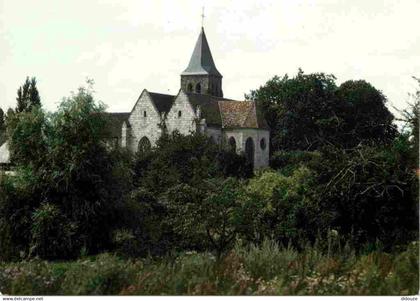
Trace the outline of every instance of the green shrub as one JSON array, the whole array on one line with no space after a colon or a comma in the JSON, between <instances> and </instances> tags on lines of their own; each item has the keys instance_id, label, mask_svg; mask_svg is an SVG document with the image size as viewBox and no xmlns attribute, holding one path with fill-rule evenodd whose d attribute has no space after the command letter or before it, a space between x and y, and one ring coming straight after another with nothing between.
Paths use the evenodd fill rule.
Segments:
<instances>
[{"instance_id":1,"label":"green shrub","mask_svg":"<svg viewBox=\"0 0 420 301\"><path fill-rule=\"evenodd\" d=\"M237 244L233 250L218 258L209 253L185 252L164 257L147 258L140 261L122 259L110 254L104 254L71 262L49 262L37 260L24 261L16 263L0 263L0 291L5 294L26 295L49 295L107 295L111 294L134 295L415 295L419 290L418 243L411 244L403 251L399 253L372 252L364 255L355 256L355 250L344 248L330 254L319 250L314 246L308 244L303 251L299 252L290 245L286 247L279 245L274 241L266 240L259 246Z\"/></svg>"},{"instance_id":2,"label":"green shrub","mask_svg":"<svg viewBox=\"0 0 420 301\"><path fill-rule=\"evenodd\" d=\"M312 152L306 151L302 151L296 150L298 151L278 151L273 154L270 159L270 167L274 169L279 170L286 175L290 175L293 171L301 166L307 166L311 161L316 160L320 156L319 152L313 151Z\"/></svg>"},{"instance_id":3,"label":"green shrub","mask_svg":"<svg viewBox=\"0 0 420 301\"><path fill-rule=\"evenodd\" d=\"M12 244L11 249L28 254L31 246L31 253L48 259L78 256L83 247L90 255L112 247L112 233L116 228L120 228L121 214L125 206L125 194L130 187L128 178L127 158L115 151L109 150L106 145L107 123L103 113L104 107L93 99L92 90L80 88L78 92L63 100L60 105L58 111L53 114L47 114L38 107L29 112L15 114L8 124L12 159L16 166L16 176L11 177L0 189L0 224L10 226L5 232ZM4 255L12 252L5 250Z\"/></svg>"},{"instance_id":4,"label":"green shrub","mask_svg":"<svg viewBox=\"0 0 420 301\"><path fill-rule=\"evenodd\" d=\"M0 264L0 290L2 293L14 295L38 295L59 294L61 278L59 274L54 273L52 265L44 261L36 260L31 260L29 261L24 261L17 264Z\"/></svg>"},{"instance_id":5,"label":"green shrub","mask_svg":"<svg viewBox=\"0 0 420 301\"><path fill-rule=\"evenodd\" d=\"M237 245L235 248L235 252L243 259L244 268L248 271L253 278L257 279L270 280L279 275L287 274L288 270L288 264L297 258L298 254L290 245L286 248L282 248L274 241L265 239L261 245L259 246L252 244L247 247L241 247Z\"/></svg>"},{"instance_id":6,"label":"green shrub","mask_svg":"<svg viewBox=\"0 0 420 301\"><path fill-rule=\"evenodd\" d=\"M321 215L318 206L318 200L313 193L314 181L314 174L307 167L300 167L293 172L290 176L283 175L278 172L270 170L265 171L250 180L246 188L246 193L250 203L254 203L256 208L254 211L254 229L245 233L246 239L260 243L265 238L274 239L286 246L291 241L296 247L308 240L313 241L316 233L321 232L325 232L325 225L319 221Z\"/></svg>"},{"instance_id":7,"label":"green shrub","mask_svg":"<svg viewBox=\"0 0 420 301\"><path fill-rule=\"evenodd\" d=\"M241 183L233 177L226 179L215 179L207 181L201 185L199 189L186 185L181 184L169 190L166 196L166 202L170 211L170 222L175 232L191 241L201 236L205 245L210 246L219 255L233 245L242 223L242 215L244 204L242 200L243 196L243 191Z\"/></svg>"},{"instance_id":8,"label":"green shrub","mask_svg":"<svg viewBox=\"0 0 420 301\"><path fill-rule=\"evenodd\" d=\"M31 228L32 240L30 250L30 255L37 255L43 258L67 258L73 254L74 254L74 248L78 246L73 237L77 229L77 225L68 220L66 216L64 216L56 205L47 203L42 203L40 207L34 211L32 218L32 224Z\"/></svg>"}]
</instances>

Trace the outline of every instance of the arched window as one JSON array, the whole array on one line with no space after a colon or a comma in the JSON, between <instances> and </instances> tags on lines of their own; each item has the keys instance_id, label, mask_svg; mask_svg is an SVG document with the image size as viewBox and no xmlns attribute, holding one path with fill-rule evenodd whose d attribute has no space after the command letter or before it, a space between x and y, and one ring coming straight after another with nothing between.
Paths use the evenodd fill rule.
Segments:
<instances>
[{"instance_id":1,"label":"arched window","mask_svg":"<svg viewBox=\"0 0 420 301\"><path fill-rule=\"evenodd\" d=\"M229 148L232 152L236 152L236 141L234 137L230 137L228 141L229 147Z\"/></svg>"},{"instance_id":2,"label":"arched window","mask_svg":"<svg viewBox=\"0 0 420 301\"><path fill-rule=\"evenodd\" d=\"M193 87L192 83L189 83L187 86L187 92L192 92L193 91Z\"/></svg>"},{"instance_id":3,"label":"arched window","mask_svg":"<svg viewBox=\"0 0 420 301\"><path fill-rule=\"evenodd\" d=\"M151 144L149 139L145 136L141 138L138 145L138 151L141 152L146 152L150 150L151 148Z\"/></svg>"},{"instance_id":4,"label":"arched window","mask_svg":"<svg viewBox=\"0 0 420 301\"><path fill-rule=\"evenodd\" d=\"M145 117L147 117L147 112L145 110L143 113L144 118Z\"/></svg>"},{"instance_id":5,"label":"arched window","mask_svg":"<svg viewBox=\"0 0 420 301\"><path fill-rule=\"evenodd\" d=\"M254 151L255 147L254 146L254 142L252 138L250 137L248 138L247 139L245 145L245 154L248 161L248 162L252 164L253 167L254 161Z\"/></svg>"},{"instance_id":6,"label":"arched window","mask_svg":"<svg viewBox=\"0 0 420 301\"><path fill-rule=\"evenodd\" d=\"M181 118L182 114L182 112L180 111L178 111L178 118Z\"/></svg>"},{"instance_id":7,"label":"arched window","mask_svg":"<svg viewBox=\"0 0 420 301\"><path fill-rule=\"evenodd\" d=\"M196 93L201 93L201 85L202 84L198 83L196 85Z\"/></svg>"},{"instance_id":8,"label":"arched window","mask_svg":"<svg viewBox=\"0 0 420 301\"><path fill-rule=\"evenodd\" d=\"M260 141L260 148L263 150L267 149L266 148L266 143L265 138L262 138Z\"/></svg>"}]
</instances>

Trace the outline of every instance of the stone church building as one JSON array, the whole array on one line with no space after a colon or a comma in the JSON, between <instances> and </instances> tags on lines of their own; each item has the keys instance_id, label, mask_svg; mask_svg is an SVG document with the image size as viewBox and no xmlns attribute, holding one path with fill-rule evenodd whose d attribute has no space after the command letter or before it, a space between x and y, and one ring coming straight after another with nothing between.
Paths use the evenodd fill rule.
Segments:
<instances>
[{"instance_id":1,"label":"stone church building","mask_svg":"<svg viewBox=\"0 0 420 301\"><path fill-rule=\"evenodd\" d=\"M107 117L110 121L109 141L114 145L128 149L133 152L150 148L154 145L161 135L163 127L170 133L176 130L185 135L198 131L207 135L216 143L222 144L239 153L244 152L255 168L268 167L269 157L269 129L260 111L253 101L239 101L223 98L222 75L217 69L213 60L203 27L202 28L187 68L180 75L180 89L177 95L170 95L150 92L144 88L130 113L107 113ZM10 164L10 156L6 142L0 148L0 168Z\"/></svg>"},{"instance_id":2,"label":"stone church building","mask_svg":"<svg viewBox=\"0 0 420 301\"><path fill-rule=\"evenodd\" d=\"M109 138L118 146L127 148L133 152L153 147L162 133L162 127L166 127L169 133L176 130L185 135L198 131L207 135L216 143L225 144L238 153L243 152L253 163L255 168L268 167L269 157L269 129L259 109L253 101L239 101L223 98L222 76L215 66L203 27L194 48L188 67L180 75L180 89L177 95L170 95L150 92L144 88L130 113L108 113L112 126Z\"/></svg>"}]
</instances>

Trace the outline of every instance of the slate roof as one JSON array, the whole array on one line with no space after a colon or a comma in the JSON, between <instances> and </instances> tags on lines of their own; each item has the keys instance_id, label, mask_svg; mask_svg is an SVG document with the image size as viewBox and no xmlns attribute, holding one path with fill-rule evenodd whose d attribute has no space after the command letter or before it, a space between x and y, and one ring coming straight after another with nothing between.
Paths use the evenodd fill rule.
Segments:
<instances>
[{"instance_id":1,"label":"slate roof","mask_svg":"<svg viewBox=\"0 0 420 301\"><path fill-rule=\"evenodd\" d=\"M127 113L123 112L125 113L104 113L106 117L108 130L108 133L110 137L121 137L122 135L122 126L124 121L128 123L128 118L130 114L131 113Z\"/></svg>"},{"instance_id":2,"label":"slate roof","mask_svg":"<svg viewBox=\"0 0 420 301\"><path fill-rule=\"evenodd\" d=\"M209 74L223 77L217 69L213 60L212 56L206 37L203 26L201 32L199 36L194 49L188 66L180 75L207 75Z\"/></svg>"},{"instance_id":3,"label":"slate roof","mask_svg":"<svg viewBox=\"0 0 420 301\"><path fill-rule=\"evenodd\" d=\"M195 112L200 106L201 116L205 119L208 126L226 128L250 128L269 129L265 120L253 101L239 101L208 95L193 93L186 93L187 97ZM109 137L122 137L122 126L125 121L129 127L128 119L131 113L105 113L108 121L109 133ZM148 92L152 101L159 112L168 113L173 105L176 96L158 93Z\"/></svg>"},{"instance_id":4,"label":"slate roof","mask_svg":"<svg viewBox=\"0 0 420 301\"><path fill-rule=\"evenodd\" d=\"M168 113L174 101L175 96L174 95L160 94L161 93L148 92L150 96L152 101L159 112L160 113Z\"/></svg>"},{"instance_id":5,"label":"slate roof","mask_svg":"<svg viewBox=\"0 0 420 301\"><path fill-rule=\"evenodd\" d=\"M199 94L193 93L188 93L187 96L196 113L199 106L201 110L201 116L206 119L207 126L221 126L222 124L218 102L219 98L208 95Z\"/></svg>"},{"instance_id":6,"label":"slate roof","mask_svg":"<svg viewBox=\"0 0 420 301\"><path fill-rule=\"evenodd\" d=\"M10 164L10 154L8 146L8 142L7 141L1 145L0 148L0 165L3 164Z\"/></svg>"}]
</instances>

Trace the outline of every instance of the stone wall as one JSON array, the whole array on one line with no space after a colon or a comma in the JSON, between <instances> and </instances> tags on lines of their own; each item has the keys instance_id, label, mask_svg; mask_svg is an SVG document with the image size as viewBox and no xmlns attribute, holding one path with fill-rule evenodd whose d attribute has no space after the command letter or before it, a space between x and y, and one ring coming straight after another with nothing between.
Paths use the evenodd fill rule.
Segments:
<instances>
[{"instance_id":1,"label":"stone wall","mask_svg":"<svg viewBox=\"0 0 420 301\"><path fill-rule=\"evenodd\" d=\"M137 151L139 142L142 137L146 136L149 140L152 146L156 144L156 142L161 135L161 130L159 126L161 121L161 117L159 113L152 102L149 94L147 90L143 90L129 117L129 123L131 127L129 131L127 131L127 146L130 151L135 152ZM146 116L144 116L144 112L146 112ZM124 130L123 133L124 136Z\"/></svg>"},{"instance_id":2,"label":"stone wall","mask_svg":"<svg viewBox=\"0 0 420 301\"><path fill-rule=\"evenodd\" d=\"M160 137L162 132L159 126L162 118L153 104L147 91L145 89L140 96L131 113L129 119L129 128L123 123L121 145L122 147L126 146L131 152L137 152L139 142L142 137L146 136L153 146ZM207 127L203 119L198 126L202 132L213 138L216 143L226 143L230 137L234 137L238 153L245 152L245 146L247 138L251 138L254 146L254 168L256 169L269 166L269 131L264 129L223 129L215 127ZM175 130L184 135L191 134L197 130L196 120L197 115L190 103L188 97L181 89L166 117L165 121L169 134ZM265 146L261 144L263 139ZM146 116L143 115L146 111Z\"/></svg>"},{"instance_id":3,"label":"stone wall","mask_svg":"<svg viewBox=\"0 0 420 301\"><path fill-rule=\"evenodd\" d=\"M222 133L221 128L211 127L207 127L205 132L209 137L213 137L212 138L215 143L221 144L222 142Z\"/></svg>"},{"instance_id":4,"label":"stone wall","mask_svg":"<svg viewBox=\"0 0 420 301\"><path fill-rule=\"evenodd\" d=\"M181 134L186 135L196 131L197 128L195 120L196 120L196 115L188 99L188 96L181 90L175 99L170 111L168 113L166 119L166 125L169 133L173 132L174 130L178 130Z\"/></svg>"},{"instance_id":5,"label":"stone wall","mask_svg":"<svg viewBox=\"0 0 420 301\"><path fill-rule=\"evenodd\" d=\"M201 86L201 94L208 94L219 97L223 97L222 84L222 77L217 77L213 75L181 75L181 89L187 92L190 92L188 86L191 82L193 88L191 92L196 93L196 86L199 82Z\"/></svg>"},{"instance_id":6,"label":"stone wall","mask_svg":"<svg viewBox=\"0 0 420 301\"><path fill-rule=\"evenodd\" d=\"M234 137L236 142L237 153L245 152L245 144L247 139L251 138L254 144L254 168L256 169L269 166L269 131L262 129L227 129L223 131L223 135L226 142L230 137ZM264 150L261 146L261 140L264 139L265 143L265 147Z\"/></svg>"}]
</instances>

